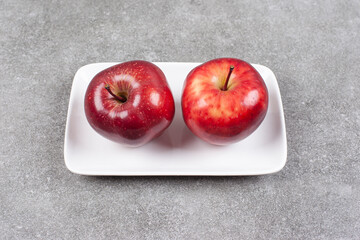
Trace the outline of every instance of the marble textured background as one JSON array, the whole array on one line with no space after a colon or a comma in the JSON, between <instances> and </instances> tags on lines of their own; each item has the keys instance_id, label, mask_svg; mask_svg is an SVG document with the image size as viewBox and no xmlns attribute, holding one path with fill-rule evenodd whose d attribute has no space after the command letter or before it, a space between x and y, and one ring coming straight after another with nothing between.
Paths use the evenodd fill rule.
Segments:
<instances>
[{"instance_id":1,"label":"marble textured background","mask_svg":"<svg viewBox=\"0 0 360 240\"><path fill-rule=\"evenodd\" d=\"M343 1L274 1L151 1L50 1L0 0L0 224L1 239L360 239L360 164L359 160L360 130L360 40L360 2L355 0ZM223 56L237 57L270 67L277 76L283 100L288 138L288 161L283 171L272 175L249 177L87 177L73 174L66 169L63 158L63 142L68 103L73 77L78 68L88 63L132 60L200 62Z\"/></svg>"}]
</instances>

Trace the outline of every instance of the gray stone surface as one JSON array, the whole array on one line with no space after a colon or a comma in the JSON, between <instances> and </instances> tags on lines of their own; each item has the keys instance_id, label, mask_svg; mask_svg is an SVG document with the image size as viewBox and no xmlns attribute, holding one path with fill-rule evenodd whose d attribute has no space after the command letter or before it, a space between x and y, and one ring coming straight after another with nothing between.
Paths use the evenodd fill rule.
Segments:
<instances>
[{"instance_id":1,"label":"gray stone surface","mask_svg":"<svg viewBox=\"0 0 360 240\"><path fill-rule=\"evenodd\" d=\"M0 239L360 239L360 163L359 159L360 131L360 2L356 0L342 1L198 1L62 1L38 1L0 0L0 136ZM153 61L203 61L222 56L238 57L253 63L259 63L270 67L277 76L284 105L288 142L288 161L283 171L272 175L249 177L87 177L73 174L66 169L63 158L63 144L68 102L73 76L78 68L88 63L137 59Z\"/></svg>"}]
</instances>

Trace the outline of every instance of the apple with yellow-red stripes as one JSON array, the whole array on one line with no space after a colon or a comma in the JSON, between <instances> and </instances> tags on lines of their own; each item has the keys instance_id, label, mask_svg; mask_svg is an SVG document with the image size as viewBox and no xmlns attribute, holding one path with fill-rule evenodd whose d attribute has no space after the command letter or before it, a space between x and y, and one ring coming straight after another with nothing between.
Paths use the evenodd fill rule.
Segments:
<instances>
[{"instance_id":1,"label":"apple with yellow-red stripes","mask_svg":"<svg viewBox=\"0 0 360 240\"><path fill-rule=\"evenodd\" d=\"M201 139L209 143L217 145L225 145L237 142L247 137L257 129L264 119L267 113L269 98L267 88L265 83L261 76L252 65L242 60L233 58L217 58L204 63L196 67L188 74L184 84L181 102L183 117L186 124L191 131Z\"/></svg>"}]
</instances>

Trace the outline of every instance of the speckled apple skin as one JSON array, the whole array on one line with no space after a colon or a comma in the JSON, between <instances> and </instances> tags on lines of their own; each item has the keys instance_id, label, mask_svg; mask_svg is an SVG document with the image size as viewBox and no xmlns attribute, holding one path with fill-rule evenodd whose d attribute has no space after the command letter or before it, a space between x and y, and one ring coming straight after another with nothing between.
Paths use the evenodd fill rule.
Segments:
<instances>
[{"instance_id":1,"label":"speckled apple skin","mask_svg":"<svg viewBox=\"0 0 360 240\"><path fill-rule=\"evenodd\" d=\"M163 72L155 65L149 62L143 61L129 61L111 67L100 72L93 78L88 86L85 96L84 105L86 117L90 125L96 132L110 140L129 146L134 147L142 146L154 138L160 135L171 123L173 119L175 110L174 100L165 76ZM117 95L126 95L127 101L123 103L115 99L105 88L108 83L112 92Z\"/></svg>"},{"instance_id":2,"label":"speckled apple skin","mask_svg":"<svg viewBox=\"0 0 360 240\"><path fill-rule=\"evenodd\" d=\"M229 58L219 58L207 62L193 69L188 75L184 83L181 102L184 121L190 130L198 137L209 143L217 145L224 145L237 142L247 137L257 129L265 117L268 109L268 92L265 84L259 73L248 63L239 59ZM224 84L231 65L233 65L234 69L229 80L227 91L220 90Z\"/></svg>"}]
</instances>

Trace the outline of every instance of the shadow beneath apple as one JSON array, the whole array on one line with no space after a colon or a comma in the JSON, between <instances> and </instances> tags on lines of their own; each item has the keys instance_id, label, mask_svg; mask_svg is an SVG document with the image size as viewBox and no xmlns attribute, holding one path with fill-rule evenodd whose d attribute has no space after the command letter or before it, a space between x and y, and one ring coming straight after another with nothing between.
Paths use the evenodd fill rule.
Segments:
<instances>
[{"instance_id":1,"label":"shadow beneath apple","mask_svg":"<svg viewBox=\"0 0 360 240\"><path fill-rule=\"evenodd\" d=\"M174 118L171 124L168 129L166 129L164 133L151 143L157 147L166 148L164 149L184 148L188 146L191 146L194 141L196 141L196 136L189 130L184 121L182 116L181 101L177 101L175 104L175 113Z\"/></svg>"},{"instance_id":2,"label":"shadow beneath apple","mask_svg":"<svg viewBox=\"0 0 360 240\"><path fill-rule=\"evenodd\" d=\"M285 133L285 129L283 129L282 120L282 115L283 113L279 111L279 107L276 103L280 101L277 95L272 92L269 96L270 99L274 99L269 103L269 107L266 116L264 120L259 127L253 134L249 136L249 141L253 142L252 146L258 148L280 144L283 139L283 134Z\"/></svg>"}]
</instances>

